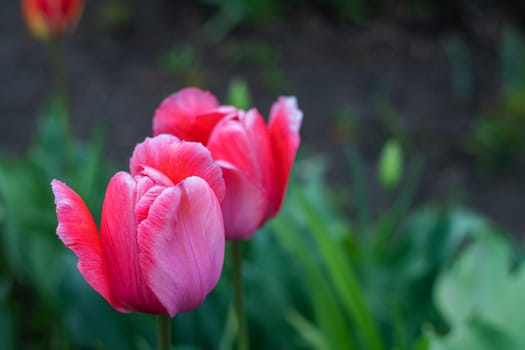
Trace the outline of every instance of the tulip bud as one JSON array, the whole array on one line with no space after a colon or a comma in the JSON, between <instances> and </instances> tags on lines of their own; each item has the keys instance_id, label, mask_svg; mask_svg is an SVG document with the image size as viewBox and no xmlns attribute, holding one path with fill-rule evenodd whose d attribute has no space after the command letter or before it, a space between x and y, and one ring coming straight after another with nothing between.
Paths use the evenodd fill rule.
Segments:
<instances>
[{"instance_id":1,"label":"tulip bud","mask_svg":"<svg viewBox=\"0 0 525 350\"><path fill-rule=\"evenodd\" d=\"M228 103L233 106L240 109L246 110L250 108L251 104L251 99L249 89L247 84L245 80L239 79L233 79L230 84L228 90Z\"/></svg>"},{"instance_id":2,"label":"tulip bud","mask_svg":"<svg viewBox=\"0 0 525 350\"><path fill-rule=\"evenodd\" d=\"M61 37L73 28L79 20L83 7L83 0L22 0L22 12L28 28L32 35L38 39L43 40L47 40Z\"/></svg>"},{"instance_id":3,"label":"tulip bud","mask_svg":"<svg viewBox=\"0 0 525 350\"><path fill-rule=\"evenodd\" d=\"M401 147L398 141L394 140L389 140L384 146L381 155L378 166L378 173L379 179L382 185L386 188L392 188L396 186L399 182L402 174L402 170L403 156Z\"/></svg>"}]
</instances>

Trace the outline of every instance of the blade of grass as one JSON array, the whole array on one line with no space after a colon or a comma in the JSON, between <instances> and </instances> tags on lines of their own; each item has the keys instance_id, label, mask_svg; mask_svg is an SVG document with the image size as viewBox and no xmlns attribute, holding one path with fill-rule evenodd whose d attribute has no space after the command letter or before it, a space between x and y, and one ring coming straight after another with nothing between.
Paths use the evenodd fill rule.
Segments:
<instances>
[{"instance_id":1,"label":"blade of grass","mask_svg":"<svg viewBox=\"0 0 525 350\"><path fill-rule=\"evenodd\" d=\"M228 311L226 316L226 320L224 326L223 334L220 343L219 350L223 350L232 349L235 342L237 330L236 320L233 305L229 304Z\"/></svg>"},{"instance_id":2,"label":"blade of grass","mask_svg":"<svg viewBox=\"0 0 525 350\"><path fill-rule=\"evenodd\" d=\"M329 286L329 282L312 253L306 246L303 241L291 226L288 221L281 217L273 220L272 225L278 237L281 244L296 257L302 266L306 275L307 283L315 316L319 325L320 330L329 341L332 348L349 350L356 349L356 345L352 339L342 310Z\"/></svg>"},{"instance_id":3,"label":"blade of grass","mask_svg":"<svg viewBox=\"0 0 525 350\"><path fill-rule=\"evenodd\" d=\"M333 349L327 342L322 332L306 319L302 315L295 311L290 311L287 316L288 320L292 325L299 333L307 344L313 349L322 350L328 350Z\"/></svg>"},{"instance_id":4,"label":"blade of grass","mask_svg":"<svg viewBox=\"0 0 525 350\"><path fill-rule=\"evenodd\" d=\"M362 164L357 150L355 146L351 146L348 151L347 155L350 171L352 188L355 192L356 204L356 210L359 232L362 236L366 235L366 231L371 219L371 215L370 204L367 197L365 187L365 177L363 173Z\"/></svg>"},{"instance_id":5,"label":"blade of grass","mask_svg":"<svg viewBox=\"0 0 525 350\"><path fill-rule=\"evenodd\" d=\"M355 323L356 327L365 348L369 350L377 350L384 349L383 342L374 319L366 302L363 291L359 285L359 281L348 260L342 247L326 230L327 225L319 214L315 209L310 199L305 197L300 191L297 191L299 202L304 212L309 226L328 270L331 280L340 299Z\"/></svg>"}]
</instances>

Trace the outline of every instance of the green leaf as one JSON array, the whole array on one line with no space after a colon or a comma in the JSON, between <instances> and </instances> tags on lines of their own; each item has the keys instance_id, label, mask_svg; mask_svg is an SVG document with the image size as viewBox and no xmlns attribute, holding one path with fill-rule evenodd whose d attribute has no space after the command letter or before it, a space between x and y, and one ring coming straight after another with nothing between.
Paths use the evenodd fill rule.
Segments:
<instances>
[{"instance_id":1,"label":"green leaf","mask_svg":"<svg viewBox=\"0 0 525 350\"><path fill-rule=\"evenodd\" d=\"M319 329L333 348L342 349L355 349L356 347L351 338L351 334L348 330L348 325L343 314L343 310L338 302L333 290L329 286L330 282L327 277L323 272L318 262L315 258L315 253L308 249L304 241L290 225L288 220L281 216L273 221L272 225L285 248L292 253L301 265L306 276L306 281L312 304L316 320L319 326Z\"/></svg>"},{"instance_id":2,"label":"green leaf","mask_svg":"<svg viewBox=\"0 0 525 350\"><path fill-rule=\"evenodd\" d=\"M332 234L326 230L327 226L315 208L310 199L305 197L301 192L297 191L298 199L310 229L329 274L332 283L344 307L355 323L356 331L360 336L367 349L383 349L382 339L365 297L364 292L345 252L342 248L342 244Z\"/></svg>"},{"instance_id":3,"label":"green leaf","mask_svg":"<svg viewBox=\"0 0 525 350\"><path fill-rule=\"evenodd\" d=\"M520 349L525 348L525 334L523 330L525 326L525 298L525 270L522 263L515 270L511 270L512 252L510 245L503 237L486 231L467 247L455 264L440 277L436 286L435 295L436 303L451 327L449 333L443 336L433 335L431 343L431 349Z\"/></svg>"},{"instance_id":4,"label":"green leaf","mask_svg":"<svg viewBox=\"0 0 525 350\"><path fill-rule=\"evenodd\" d=\"M328 350L333 348L329 345L322 332L296 311L292 311L288 313L287 318L289 321L299 333L308 346L313 349L320 350Z\"/></svg>"}]
</instances>

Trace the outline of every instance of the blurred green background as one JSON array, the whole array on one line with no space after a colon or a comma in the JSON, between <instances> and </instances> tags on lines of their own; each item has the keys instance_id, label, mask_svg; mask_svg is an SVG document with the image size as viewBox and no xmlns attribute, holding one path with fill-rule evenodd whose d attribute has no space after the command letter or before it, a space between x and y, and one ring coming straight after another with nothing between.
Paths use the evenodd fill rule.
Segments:
<instances>
[{"instance_id":1,"label":"blurred green background","mask_svg":"<svg viewBox=\"0 0 525 350\"><path fill-rule=\"evenodd\" d=\"M473 349L525 349L525 275L522 270L525 200L525 8L521 1L353 0L206 0L182 3L175 1L90 0L76 31L64 41L67 97L54 95L49 49L26 33L17 0L5 4L0 14L0 72L3 84L0 99L0 343L1 349L152 349L156 346L154 318L147 314L120 315L87 285L76 269L76 257L55 237L56 215L49 184L52 178L64 180L82 196L94 214L99 214L106 183L115 170L125 168L134 145L150 135L153 111L165 96L189 84L211 90L221 101L245 108L256 106L265 116L278 95L295 95L304 114L301 146L282 212L246 243L244 273L245 294L252 349ZM171 326L176 349L235 349L236 326L231 302L230 267L227 257L221 282L205 303L194 312L177 316Z\"/></svg>"}]
</instances>

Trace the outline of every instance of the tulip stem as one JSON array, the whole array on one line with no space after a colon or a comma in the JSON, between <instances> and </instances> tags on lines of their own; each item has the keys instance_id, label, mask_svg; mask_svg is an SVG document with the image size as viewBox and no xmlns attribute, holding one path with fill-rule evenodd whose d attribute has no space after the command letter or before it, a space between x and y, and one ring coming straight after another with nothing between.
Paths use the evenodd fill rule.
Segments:
<instances>
[{"instance_id":1,"label":"tulip stem","mask_svg":"<svg viewBox=\"0 0 525 350\"><path fill-rule=\"evenodd\" d=\"M66 75L66 64L64 52L64 47L62 39L55 39L50 42L50 44L52 71L53 76L52 77L54 86L53 87L55 98L59 98L64 104L67 111L68 107L68 99Z\"/></svg>"},{"instance_id":2,"label":"tulip stem","mask_svg":"<svg viewBox=\"0 0 525 350\"><path fill-rule=\"evenodd\" d=\"M158 350L169 350L171 345L171 337L170 316L162 314L157 316L158 343Z\"/></svg>"},{"instance_id":3,"label":"tulip stem","mask_svg":"<svg viewBox=\"0 0 525 350\"><path fill-rule=\"evenodd\" d=\"M242 287L242 262L241 247L242 241L236 240L232 242L232 270L234 297L235 309L237 318L238 332L238 350L249 350L249 340L246 320L244 311Z\"/></svg>"},{"instance_id":4,"label":"tulip stem","mask_svg":"<svg viewBox=\"0 0 525 350\"><path fill-rule=\"evenodd\" d=\"M69 106L66 73L66 64L63 41L60 39L53 39L50 44L52 71L53 85L53 108L58 108L53 110L55 116L58 118L59 126L66 137L69 138L71 132L69 118ZM72 141L66 139L66 142L71 143L68 145L64 145L64 147L72 148Z\"/></svg>"}]
</instances>

